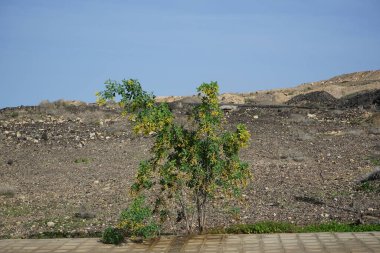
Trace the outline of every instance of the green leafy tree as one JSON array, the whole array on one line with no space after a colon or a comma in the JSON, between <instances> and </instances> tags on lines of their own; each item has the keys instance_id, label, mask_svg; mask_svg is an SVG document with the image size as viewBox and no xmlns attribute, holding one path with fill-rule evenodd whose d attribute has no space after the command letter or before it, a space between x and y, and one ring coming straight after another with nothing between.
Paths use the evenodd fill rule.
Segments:
<instances>
[{"instance_id":1,"label":"green leafy tree","mask_svg":"<svg viewBox=\"0 0 380 253\"><path fill-rule=\"evenodd\" d=\"M187 127L176 122L174 114L170 110L167 103L155 103L154 95L143 90L139 82L133 79L119 82L108 80L104 91L97 93L99 104L105 104L107 100L112 100L120 96L120 105L123 109L123 114L129 115L129 119L133 122L133 130L138 134L154 136L154 143L151 151L152 155L150 159L141 162L134 183L131 188L131 192L136 196L150 192L154 199L152 208L156 213L160 213L162 220L177 214L177 220L184 220L188 234L197 229L200 234L204 231L206 223L206 213L211 201L221 194L230 197L240 196L242 190L247 184L251 176L248 164L239 159L239 150L247 145L250 139L250 135L245 126L241 124L237 125L236 130L232 132L226 131L222 128L223 114L218 103L218 92L219 88L216 82L204 83L197 88L201 103L193 108L189 121L193 127ZM176 214L169 211L176 210Z\"/></svg>"}]
</instances>

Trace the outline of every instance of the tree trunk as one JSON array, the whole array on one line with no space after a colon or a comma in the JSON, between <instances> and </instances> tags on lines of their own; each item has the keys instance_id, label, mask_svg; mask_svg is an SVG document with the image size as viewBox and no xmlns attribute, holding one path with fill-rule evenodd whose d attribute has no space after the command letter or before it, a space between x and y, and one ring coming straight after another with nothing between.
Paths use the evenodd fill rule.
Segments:
<instances>
[{"instance_id":1,"label":"tree trunk","mask_svg":"<svg viewBox=\"0 0 380 253\"><path fill-rule=\"evenodd\" d=\"M181 194L179 200L184 217L186 226L187 233L190 234L191 234L192 229L191 222L193 221L189 220L189 215L186 209L186 204L184 203L185 201L183 195L183 190L181 190Z\"/></svg>"},{"instance_id":2,"label":"tree trunk","mask_svg":"<svg viewBox=\"0 0 380 253\"><path fill-rule=\"evenodd\" d=\"M206 209L207 193L206 193L203 191L202 190L200 194L197 194L196 205L197 203L198 226L198 230L200 234L203 233L205 227L206 219Z\"/></svg>"}]
</instances>

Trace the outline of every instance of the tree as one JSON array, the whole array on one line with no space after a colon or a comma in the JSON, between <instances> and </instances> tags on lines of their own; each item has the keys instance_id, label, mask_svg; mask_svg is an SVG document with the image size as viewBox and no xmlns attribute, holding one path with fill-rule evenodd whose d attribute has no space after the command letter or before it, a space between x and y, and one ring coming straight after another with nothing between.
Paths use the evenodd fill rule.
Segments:
<instances>
[{"instance_id":1,"label":"tree","mask_svg":"<svg viewBox=\"0 0 380 253\"><path fill-rule=\"evenodd\" d=\"M247 184L251 177L250 169L247 164L239 159L239 150L247 145L250 139L250 135L245 126L239 123L233 133L222 129L223 114L218 103L218 92L219 88L216 82L204 83L197 88L201 103L193 108L191 115L189 119L193 127L187 127L175 122L175 116L170 110L167 103L155 103L154 95L143 90L139 82L133 79L120 82L108 80L104 91L97 93L99 104L105 104L107 100L112 100L116 97L120 97L120 105L123 109L123 114L129 115L129 119L133 122L135 133L153 136L154 143L151 149L152 157L140 163L135 181L131 188L131 192L136 196L150 192L154 199L154 211L161 214L161 217L177 215L177 220L184 220L187 232L192 233L196 227L200 234L204 231L206 223L206 213L211 200L221 194L232 197L241 195L241 191ZM170 212L169 210L180 210L175 214Z\"/></svg>"}]
</instances>

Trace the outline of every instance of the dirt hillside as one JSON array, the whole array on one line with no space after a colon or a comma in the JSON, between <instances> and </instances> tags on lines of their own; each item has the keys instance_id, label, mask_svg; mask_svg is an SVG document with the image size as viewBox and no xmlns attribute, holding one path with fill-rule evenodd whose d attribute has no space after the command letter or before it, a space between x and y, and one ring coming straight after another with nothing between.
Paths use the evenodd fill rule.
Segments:
<instances>
[{"instance_id":1,"label":"dirt hillside","mask_svg":"<svg viewBox=\"0 0 380 253\"><path fill-rule=\"evenodd\" d=\"M61 234L68 236L87 236L116 223L120 213L129 203L128 189L132 184L139 162L149 157L152 139L134 135L126 118L120 116L120 110L101 108L94 105L73 105L63 103L55 104L46 103L36 107L21 107L0 110L0 238L40 237L42 233ZM241 152L242 159L249 163L254 178L244 193L244 202L228 204L223 197L211 203L208 215L208 227L225 226L238 223L252 223L264 220L291 222L297 224L309 224L333 221L351 223L380 223L380 183L376 181L359 184L360 180L380 165L380 112L356 108L341 110L260 107L252 106L239 107L225 114L225 128L230 129L240 123L246 124L252 136L249 147ZM181 233L184 224L176 222L165 224L163 232L176 234ZM189 107L174 107L174 112L179 121L185 121ZM171 215L177 216L174 208Z\"/></svg>"},{"instance_id":2,"label":"dirt hillside","mask_svg":"<svg viewBox=\"0 0 380 253\"><path fill-rule=\"evenodd\" d=\"M239 123L245 123L252 136L249 147L241 152L242 159L249 163L254 178L244 193L242 203L228 203L223 197L212 203L208 213L209 227L221 227L239 223L252 223L265 220L305 224L321 223L330 221L350 223L380 223L380 180L360 181L371 177L380 166L380 71L368 71L338 76L325 81L300 85L294 88L259 92L248 94L222 94L220 100L224 104L225 129L231 129ZM120 213L129 203L128 189L133 182L138 165L141 160L149 158L152 139L134 135L126 118L121 116L116 104L105 107L74 101L59 100L53 103L44 100L39 106L0 109L0 238L40 237L42 233L59 234L67 236L86 236L101 231L108 226L116 224ZM194 103L201 101L196 96L170 98L170 107L179 122L185 122ZM174 221L163 226L163 233L183 234L183 224ZM170 215L177 215L174 207ZM307 107L317 103L318 107Z\"/></svg>"},{"instance_id":3,"label":"dirt hillside","mask_svg":"<svg viewBox=\"0 0 380 253\"><path fill-rule=\"evenodd\" d=\"M294 97L302 94L319 91L323 91L328 93L338 99L345 96L362 91L369 90L380 89L380 70L376 70L374 71L368 71L358 72L336 76L329 79L325 80L302 84L292 88L276 89L259 91L248 93L241 93L231 94L233 93L222 94L219 99L221 103L228 103L241 104L245 103L260 104L283 104ZM172 96L170 97L162 97L158 98L158 101L163 101L172 102L185 98Z\"/></svg>"},{"instance_id":4,"label":"dirt hillside","mask_svg":"<svg viewBox=\"0 0 380 253\"><path fill-rule=\"evenodd\" d=\"M326 80L302 84L293 88L277 89L265 91L259 91L250 93L242 94L246 101L261 104L283 104L295 96L311 92L322 91L326 92L338 99L345 96L362 91L369 90L380 89L380 69L375 71L366 71L340 75Z\"/></svg>"}]
</instances>

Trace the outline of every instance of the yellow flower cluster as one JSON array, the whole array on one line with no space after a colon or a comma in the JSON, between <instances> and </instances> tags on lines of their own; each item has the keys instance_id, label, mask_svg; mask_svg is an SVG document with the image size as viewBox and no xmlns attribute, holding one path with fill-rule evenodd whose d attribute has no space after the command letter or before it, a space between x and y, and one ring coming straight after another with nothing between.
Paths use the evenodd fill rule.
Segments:
<instances>
[{"instance_id":1,"label":"yellow flower cluster","mask_svg":"<svg viewBox=\"0 0 380 253\"><path fill-rule=\"evenodd\" d=\"M96 103L100 106L102 106L106 104L106 99L102 97L102 96L100 92L96 92L96 98L97 96Z\"/></svg>"}]
</instances>

